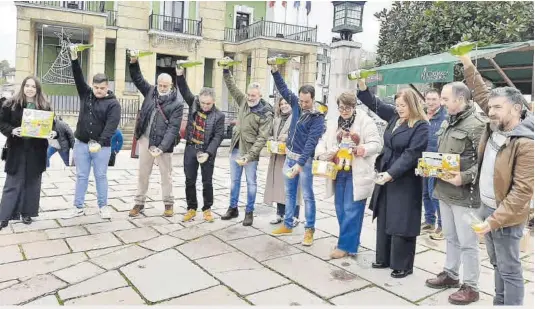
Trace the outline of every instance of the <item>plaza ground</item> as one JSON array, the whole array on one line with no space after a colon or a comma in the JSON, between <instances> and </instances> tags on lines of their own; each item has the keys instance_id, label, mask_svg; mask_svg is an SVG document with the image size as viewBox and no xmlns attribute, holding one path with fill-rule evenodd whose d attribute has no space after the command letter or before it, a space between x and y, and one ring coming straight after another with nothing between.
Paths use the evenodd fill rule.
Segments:
<instances>
[{"instance_id":1,"label":"plaza ground","mask_svg":"<svg viewBox=\"0 0 535 309\"><path fill-rule=\"evenodd\" d=\"M214 172L215 203L213 209L216 220L212 223L203 223L201 211L194 222L182 223L181 219L186 210L182 156L175 154L173 174L176 216L170 218L162 218L164 207L160 196L159 172L156 166L151 177L145 214L137 218L128 218L136 190L138 161L129 157L129 152L119 153L116 167L109 169L109 203L113 209L112 220L102 220L97 213L95 186L91 176L86 202L87 216L65 220L60 217L72 207L75 181L74 171L63 167L58 155L54 156L51 168L43 176L40 216L30 225L14 222L0 232L0 305L28 304L33 305L123 305L130 304L199 305L448 305L447 297L455 290L433 290L424 285L425 280L441 272L445 257L445 241L432 241L426 235L418 238L414 274L404 279L391 279L389 270L371 269L375 253L375 225L368 211L364 221L359 254L353 258L330 260L328 255L337 243L338 227L332 198L325 200L323 180L316 179L317 220L314 246L308 248L301 245L304 229L301 223L292 236L274 237L269 234L273 227L270 223L276 208L262 204L268 158L263 157L259 165L257 202L253 227L242 227L246 186L242 180L240 218L225 222L219 219L228 207L230 178L228 158L223 147ZM474 305L492 305L495 277L482 243L480 284L481 300ZM533 246L522 255L526 286L525 306L533 306ZM198 179L198 197L202 206L201 183ZM0 185L4 184L5 176L4 172L0 176Z\"/></svg>"}]
</instances>

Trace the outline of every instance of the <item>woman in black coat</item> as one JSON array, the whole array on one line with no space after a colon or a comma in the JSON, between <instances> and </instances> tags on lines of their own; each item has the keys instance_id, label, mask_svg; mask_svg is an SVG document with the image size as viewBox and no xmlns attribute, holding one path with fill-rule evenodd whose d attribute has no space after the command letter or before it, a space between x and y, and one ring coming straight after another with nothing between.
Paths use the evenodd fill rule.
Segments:
<instances>
[{"instance_id":1,"label":"woman in black coat","mask_svg":"<svg viewBox=\"0 0 535 309\"><path fill-rule=\"evenodd\" d=\"M29 76L23 80L19 91L12 99L2 101L0 112L0 132L7 137L6 144L2 150L2 158L5 162L5 171L7 175L0 204L0 229L7 226L9 220L18 220L22 217L22 222L29 225L32 221L31 217L37 216L39 207L41 186L41 177L46 168L48 139L21 137L21 128L23 109L34 109L50 111L50 106L43 94L40 83L35 77ZM53 130L48 138L57 138L57 133Z\"/></svg>"},{"instance_id":2,"label":"woman in black coat","mask_svg":"<svg viewBox=\"0 0 535 309\"><path fill-rule=\"evenodd\" d=\"M384 120L388 122L384 135L384 147L376 162L377 177L376 184L369 206L373 213L373 220L377 217L376 262L372 264L372 268L392 268L391 276L395 278L403 278L412 273L415 254L416 238L420 232L422 205L422 178L414 174L418 161L427 146L429 125L421 103L416 93L410 89L402 89L395 96L395 107L384 103L370 93L364 81L359 81L358 99Z\"/></svg>"}]
</instances>

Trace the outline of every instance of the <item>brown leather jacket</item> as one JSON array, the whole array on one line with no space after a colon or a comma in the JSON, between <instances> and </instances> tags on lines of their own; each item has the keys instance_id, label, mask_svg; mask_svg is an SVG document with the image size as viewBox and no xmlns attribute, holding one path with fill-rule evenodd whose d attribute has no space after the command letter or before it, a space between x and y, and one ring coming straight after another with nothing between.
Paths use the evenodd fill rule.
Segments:
<instances>
[{"instance_id":1,"label":"brown leather jacket","mask_svg":"<svg viewBox=\"0 0 535 309\"><path fill-rule=\"evenodd\" d=\"M507 140L497 154L494 169L494 189L497 208L487 220L493 230L500 228L518 225L526 222L528 218L530 209L530 203L533 196L534 178L534 169L533 112L524 112L522 116L522 122ZM487 115L489 110L488 101L490 92L476 68L472 65L464 68L465 81L473 94L474 100ZM479 142L478 155L478 163L481 168L487 142L492 132L488 124Z\"/></svg>"}]
</instances>

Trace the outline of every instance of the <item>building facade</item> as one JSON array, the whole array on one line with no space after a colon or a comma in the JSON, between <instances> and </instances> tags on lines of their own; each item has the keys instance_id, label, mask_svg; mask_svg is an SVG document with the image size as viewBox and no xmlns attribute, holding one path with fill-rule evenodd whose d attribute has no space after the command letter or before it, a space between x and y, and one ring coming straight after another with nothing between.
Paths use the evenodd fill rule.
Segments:
<instances>
[{"instance_id":1,"label":"building facade","mask_svg":"<svg viewBox=\"0 0 535 309\"><path fill-rule=\"evenodd\" d=\"M174 76L175 64L177 60L185 59L199 61L203 64L186 70L186 77L192 91L197 92L203 86L215 88L217 105L224 110L233 110L233 105L223 81L222 71L216 64L218 59L228 56L242 62L232 69L239 88L245 91L247 83L254 80L264 85L263 94L268 98L272 93L272 79L266 61L267 57L281 54L299 59L281 69L287 79L294 80L294 67L298 67L298 84L314 84L316 80L317 42L317 29L302 24L309 21L301 17L300 24L285 23L278 20L281 3L246 1L208 2L200 1L16 1L17 17L16 83L20 83L27 75L36 75L41 79L45 92L51 96L76 96L68 54L68 45L72 43L92 44L93 48L83 51L80 58L87 81L96 73L103 72L110 78L111 86L119 98L138 98L139 94L131 81L127 60L127 48L154 52L140 59L140 65L145 78L154 84L158 75L165 72Z\"/></svg>"}]
</instances>

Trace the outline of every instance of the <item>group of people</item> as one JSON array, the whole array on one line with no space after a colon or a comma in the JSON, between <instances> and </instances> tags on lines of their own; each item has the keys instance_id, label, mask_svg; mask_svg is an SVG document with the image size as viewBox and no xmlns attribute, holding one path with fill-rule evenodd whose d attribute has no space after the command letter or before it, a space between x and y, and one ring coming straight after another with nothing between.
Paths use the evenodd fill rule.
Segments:
<instances>
[{"instance_id":1,"label":"group of people","mask_svg":"<svg viewBox=\"0 0 535 309\"><path fill-rule=\"evenodd\" d=\"M518 89L508 87L489 89L468 56L461 56L466 83L454 82L426 93L425 105L414 90L402 89L395 96L395 105L386 104L371 93L363 79L358 81L358 93L344 92L337 97L338 118L326 121L324 108L315 101L315 88L311 85L302 85L296 95L289 90L276 64L270 69L280 96L274 107L262 98L261 84L252 82L244 93L237 87L229 69L225 68L223 74L226 85L239 108L230 146L230 170L231 182L229 208L220 220L237 219L241 177L245 170L247 186L244 226L252 226L257 192L257 170L261 151L269 140L286 143L285 154L271 154L263 202L277 205L272 235L280 236L292 234L299 221L300 206L304 206L305 230L302 245L311 246L314 240L316 212L312 165L314 160L336 162L342 140L351 140L352 161L349 169L340 170L334 180L326 179L326 199L333 196L339 227L339 240L329 256L334 259L358 254L366 200L377 222L376 255L372 268L390 268L392 278L403 278L413 273L417 235L430 230L435 239L446 239L446 259L443 272L425 282L431 288L461 288L448 297L452 304L468 304L478 300L479 262L478 236L466 218L476 214L483 220L483 229L477 232L484 236L488 254L495 271L495 305L522 305L524 290L519 245L528 216L533 193L533 114L522 107L527 103ZM85 81L77 57L77 49L71 49L73 75L81 103L74 139L67 125L57 118L48 139L21 137L22 109L52 110L36 77L26 77L16 97L4 101L0 110L0 131L8 138L2 153L7 175L0 206L0 229L6 226L9 220L20 220L28 225L38 213L42 173L46 170L51 155L58 150L68 166L69 151L73 147L76 176L74 207L64 218L71 218L84 215L84 202L91 165L95 177L98 207L101 217L109 220L107 170L111 157L120 149L113 140L119 138L120 105L109 87L105 74L94 75L91 88ZM187 222L196 218L198 207L196 182L200 166L202 181L202 217L207 222L215 221L211 209L214 201L212 181L217 151L224 137L225 116L215 105L215 94L212 88L202 88L198 95L192 95L182 69L176 68L176 88L171 75L164 73L158 76L156 85L152 85L143 78L137 57L130 55L130 71L133 82L144 97L134 133L139 149L139 168L137 194L129 216L135 217L143 212L151 173L155 162L160 170L164 216L174 216L172 152L179 141L184 107L178 91L188 106L187 124L185 136L184 166L187 211L182 220ZM441 178L423 178L415 174L418 160L425 151L460 155L460 172L452 172ZM382 139L375 123L366 112L356 107L359 101L388 123ZM478 104L489 118L478 113L474 104ZM421 224L422 200L425 207L425 221ZM458 276L463 265L462 283Z\"/></svg>"}]
</instances>

